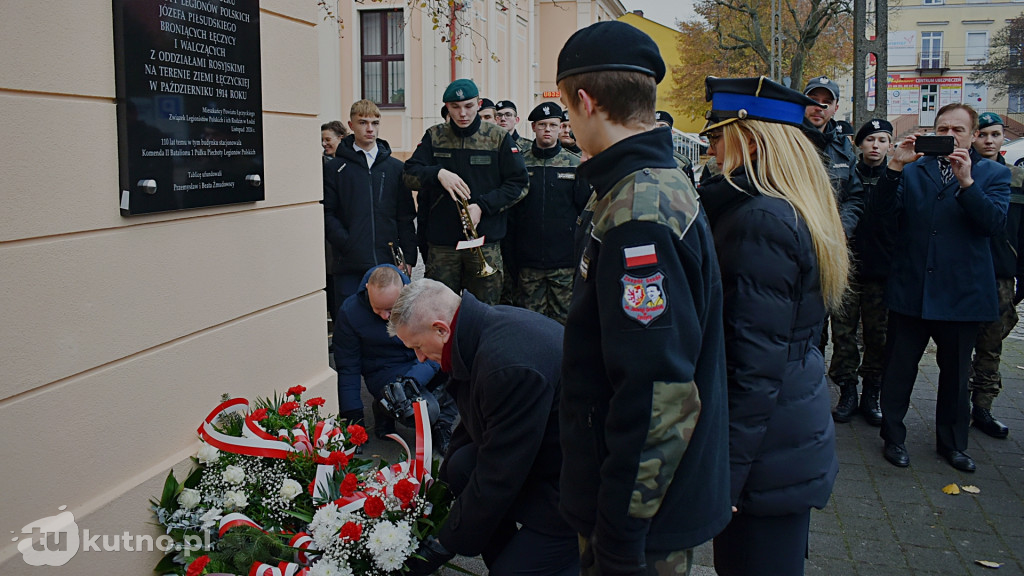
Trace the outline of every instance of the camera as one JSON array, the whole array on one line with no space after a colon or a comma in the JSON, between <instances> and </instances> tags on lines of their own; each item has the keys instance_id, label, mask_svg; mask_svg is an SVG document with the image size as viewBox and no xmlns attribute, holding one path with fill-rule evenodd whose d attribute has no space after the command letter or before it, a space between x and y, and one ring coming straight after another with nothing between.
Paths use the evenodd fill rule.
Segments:
<instances>
[{"instance_id":1,"label":"camera","mask_svg":"<svg viewBox=\"0 0 1024 576\"><path fill-rule=\"evenodd\" d=\"M953 136L918 136L915 140L915 152L924 154L930 156L946 156L950 154L954 151L955 142Z\"/></svg>"},{"instance_id":2,"label":"camera","mask_svg":"<svg viewBox=\"0 0 1024 576\"><path fill-rule=\"evenodd\" d=\"M385 385L380 403L396 420L407 422L413 419L414 413L413 403L421 398L421 394L418 383L414 379L407 377L402 377Z\"/></svg>"}]
</instances>

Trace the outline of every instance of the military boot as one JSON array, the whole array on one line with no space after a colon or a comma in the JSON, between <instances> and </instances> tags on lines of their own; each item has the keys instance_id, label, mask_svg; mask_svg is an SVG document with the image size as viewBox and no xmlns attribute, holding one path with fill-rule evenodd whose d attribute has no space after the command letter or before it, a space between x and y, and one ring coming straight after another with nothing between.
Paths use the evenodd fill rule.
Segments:
<instances>
[{"instance_id":1,"label":"military boot","mask_svg":"<svg viewBox=\"0 0 1024 576\"><path fill-rule=\"evenodd\" d=\"M1009 431L1007 426L994 418L990 409L980 407L975 405L972 410L972 425L986 434L994 438L1001 439L1007 438Z\"/></svg>"},{"instance_id":2,"label":"military boot","mask_svg":"<svg viewBox=\"0 0 1024 576\"><path fill-rule=\"evenodd\" d=\"M835 422L846 423L851 421L858 408L858 403L857 384L854 383L840 385L840 397L836 406L832 413L833 418Z\"/></svg>"},{"instance_id":3,"label":"military boot","mask_svg":"<svg viewBox=\"0 0 1024 576\"><path fill-rule=\"evenodd\" d=\"M873 382L865 381L860 401L860 411L867 422L873 426L881 426L882 418L882 413L880 407L880 382Z\"/></svg>"}]
</instances>

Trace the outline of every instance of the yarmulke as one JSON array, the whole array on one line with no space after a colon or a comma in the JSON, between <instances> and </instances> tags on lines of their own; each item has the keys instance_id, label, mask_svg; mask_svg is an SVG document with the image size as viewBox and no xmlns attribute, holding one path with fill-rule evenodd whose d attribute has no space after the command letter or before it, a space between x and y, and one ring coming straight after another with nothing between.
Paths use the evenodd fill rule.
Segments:
<instances>
[{"instance_id":1,"label":"yarmulke","mask_svg":"<svg viewBox=\"0 0 1024 576\"><path fill-rule=\"evenodd\" d=\"M628 24L617 21L601 21L577 31L571 36L563 47L558 57L556 82L560 82L567 77L589 72L602 71L627 71L638 72L654 77L657 84L665 77L666 67L656 43L644 32Z\"/></svg>"},{"instance_id":2,"label":"yarmulke","mask_svg":"<svg viewBox=\"0 0 1024 576\"><path fill-rule=\"evenodd\" d=\"M740 119L752 119L799 126L803 123L805 108L809 106L820 106L817 102L798 92L775 82L763 76L748 78L718 78L710 76L705 79L706 93L706 100L712 102L712 109L705 115L709 122L702 131L702 134Z\"/></svg>"},{"instance_id":3,"label":"yarmulke","mask_svg":"<svg viewBox=\"0 0 1024 576\"><path fill-rule=\"evenodd\" d=\"M545 102L540 104L532 110L528 117L528 122L535 122L546 119L556 119L561 120L562 116L562 112L560 106L549 102Z\"/></svg>"},{"instance_id":4,"label":"yarmulke","mask_svg":"<svg viewBox=\"0 0 1024 576\"><path fill-rule=\"evenodd\" d=\"M840 90L837 84L826 76L820 76L810 80L803 92L805 95L817 88L826 88L833 96L834 100L838 101L840 96Z\"/></svg>"},{"instance_id":5,"label":"yarmulke","mask_svg":"<svg viewBox=\"0 0 1024 576\"><path fill-rule=\"evenodd\" d=\"M495 103L487 98L480 98L480 103L479 110L489 109L495 109Z\"/></svg>"},{"instance_id":6,"label":"yarmulke","mask_svg":"<svg viewBox=\"0 0 1024 576\"><path fill-rule=\"evenodd\" d=\"M495 103L495 108L499 111L503 109L510 108L518 113L516 105L510 100L500 100Z\"/></svg>"},{"instance_id":7,"label":"yarmulke","mask_svg":"<svg viewBox=\"0 0 1024 576\"><path fill-rule=\"evenodd\" d=\"M1004 122L998 114L991 112L986 112L979 115L978 119L979 123L979 130L995 125L1004 125Z\"/></svg>"},{"instance_id":8,"label":"yarmulke","mask_svg":"<svg viewBox=\"0 0 1024 576\"><path fill-rule=\"evenodd\" d=\"M854 141L858 147L866 137L874 133L883 132L893 137L894 129L891 123L884 119L872 119L866 122L856 133Z\"/></svg>"},{"instance_id":9,"label":"yarmulke","mask_svg":"<svg viewBox=\"0 0 1024 576\"><path fill-rule=\"evenodd\" d=\"M443 102L456 102L479 98L479 91L475 83L469 79L458 79L449 84L445 91L442 98Z\"/></svg>"},{"instance_id":10,"label":"yarmulke","mask_svg":"<svg viewBox=\"0 0 1024 576\"><path fill-rule=\"evenodd\" d=\"M670 128L674 126L674 120L671 114L666 111L655 111L655 118L656 122L664 122L668 124Z\"/></svg>"}]
</instances>

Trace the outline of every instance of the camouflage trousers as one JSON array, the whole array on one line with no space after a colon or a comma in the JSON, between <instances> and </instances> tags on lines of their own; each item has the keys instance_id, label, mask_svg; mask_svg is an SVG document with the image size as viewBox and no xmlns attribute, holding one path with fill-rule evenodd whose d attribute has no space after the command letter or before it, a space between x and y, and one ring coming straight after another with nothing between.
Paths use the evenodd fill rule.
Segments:
<instances>
[{"instance_id":1,"label":"camouflage trousers","mask_svg":"<svg viewBox=\"0 0 1024 576\"><path fill-rule=\"evenodd\" d=\"M1015 283L1013 278L997 280L997 286L1000 318L995 321L981 324L977 337L971 369L972 374L969 383L973 404L980 408L991 409L993 400L999 393L1002 387L999 369L1002 346L1002 342L1018 322L1018 316L1013 303Z\"/></svg>"},{"instance_id":2,"label":"camouflage trousers","mask_svg":"<svg viewBox=\"0 0 1024 576\"><path fill-rule=\"evenodd\" d=\"M685 549L676 551L664 552L646 552L646 576L687 576L691 573L693 562L693 549ZM580 535L579 540L580 553L581 557L580 570L580 576L601 576L601 572L594 561L594 556L587 539Z\"/></svg>"},{"instance_id":3,"label":"camouflage trousers","mask_svg":"<svg viewBox=\"0 0 1024 576\"><path fill-rule=\"evenodd\" d=\"M501 296L503 277L503 263L500 249L497 243L481 246L485 261L497 271L493 275L485 277L477 276L482 266L477 250L457 250L453 247L429 245L429 258L425 268L425 277L444 283L456 293L461 294L464 288L482 302L492 305L498 304Z\"/></svg>"},{"instance_id":4,"label":"camouflage trousers","mask_svg":"<svg viewBox=\"0 0 1024 576\"><path fill-rule=\"evenodd\" d=\"M876 383L881 381L884 355L888 311L884 301L885 281L876 281L872 280L859 283L844 304L843 309L831 315L833 350L829 368L829 375L833 381L840 385L856 384L858 375L867 383ZM863 360L858 345L858 324L862 325L863 348Z\"/></svg>"},{"instance_id":5,"label":"camouflage trousers","mask_svg":"<svg viewBox=\"0 0 1024 576\"><path fill-rule=\"evenodd\" d=\"M575 268L569 268L545 270L532 268L521 268L519 275L518 292L516 300L517 305L542 314L559 322L564 325L566 321L569 306L571 299Z\"/></svg>"}]
</instances>

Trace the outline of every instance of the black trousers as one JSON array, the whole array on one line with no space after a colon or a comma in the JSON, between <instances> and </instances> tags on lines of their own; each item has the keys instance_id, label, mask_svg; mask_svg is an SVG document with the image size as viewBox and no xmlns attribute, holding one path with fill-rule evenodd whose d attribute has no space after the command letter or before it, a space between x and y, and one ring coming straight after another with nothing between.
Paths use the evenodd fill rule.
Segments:
<instances>
[{"instance_id":1,"label":"black trousers","mask_svg":"<svg viewBox=\"0 0 1024 576\"><path fill-rule=\"evenodd\" d=\"M718 576L802 576L804 572L804 563L808 550L810 511L810 507L805 512L782 516L755 516L747 514L736 514L724 530L714 538L714 565Z\"/></svg>"},{"instance_id":2,"label":"black trousers","mask_svg":"<svg viewBox=\"0 0 1024 576\"><path fill-rule=\"evenodd\" d=\"M971 363L971 354L979 325L977 322L963 322L926 320L890 311L886 347L886 360L883 375L880 401L883 417L880 435L886 441L901 444L905 443L907 432L904 422L918 370L919 364L930 337L936 342L939 374L935 416L936 444L938 449L964 451L967 447L970 413L968 387L968 376Z\"/></svg>"}]
</instances>

